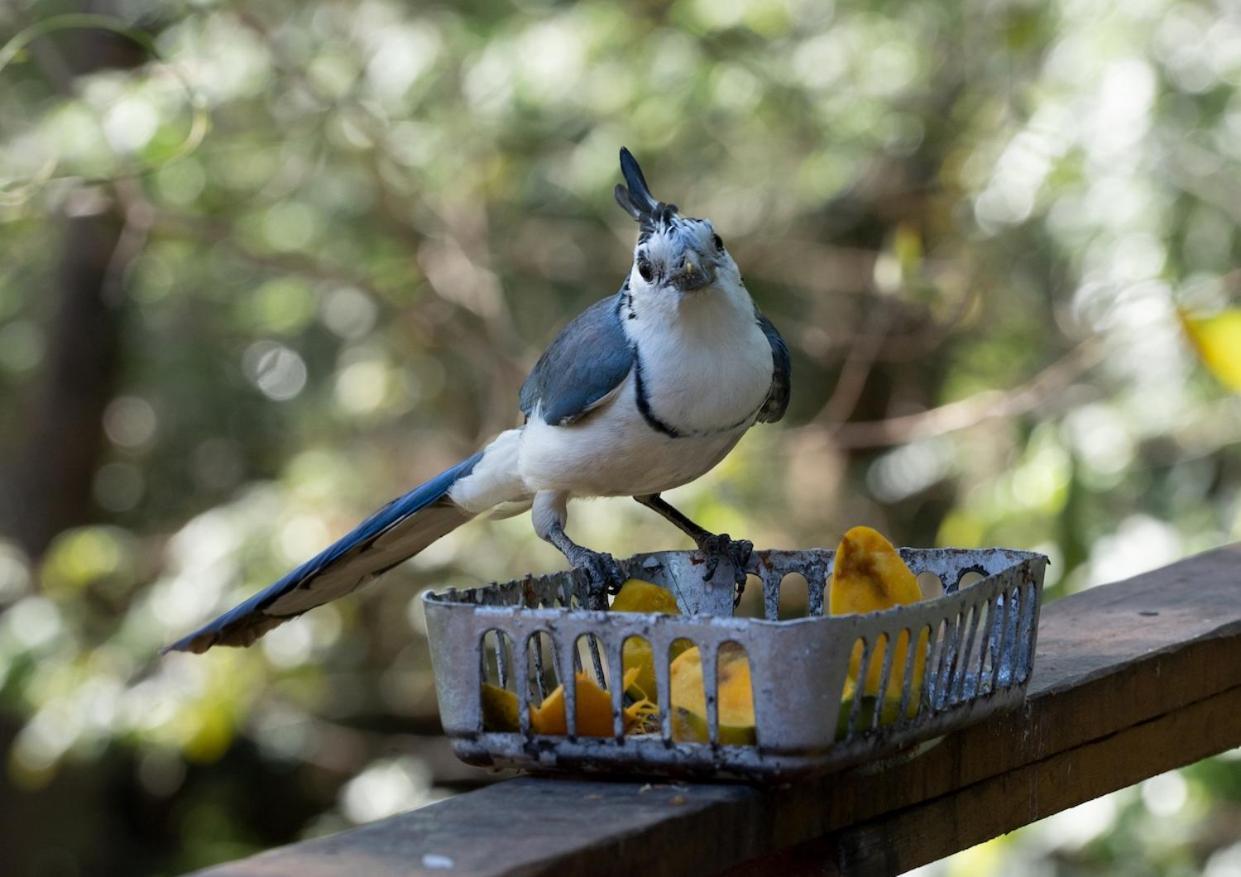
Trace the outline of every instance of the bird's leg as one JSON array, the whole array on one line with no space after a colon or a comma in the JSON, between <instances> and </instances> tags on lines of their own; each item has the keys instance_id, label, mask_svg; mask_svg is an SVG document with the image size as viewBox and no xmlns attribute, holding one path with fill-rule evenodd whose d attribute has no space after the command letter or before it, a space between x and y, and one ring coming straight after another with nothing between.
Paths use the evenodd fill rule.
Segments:
<instances>
[{"instance_id":1,"label":"bird's leg","mask_svg":"<svg viewBox=\"0 0 1241 877\"><path fill-rule=\"evenodd\" d=\"M714 534L700 526L666 501L658 493L634 497L639 503L655 511L693 539L706 558L705 581L713 577L721 558L727 558L732 563L738 588L738 599L746 581L746 568L753 550L753 544L747 540L733 540L726 534Z\"/></svg>"},{"instance_id":2,"label":"bird's leg","mask_svg":"<svg viewBox=\"0 0 1241 877\"><path fill-rule=\"evenodd\" d=\"M536 534L557 548L575 569L584 570L587 580L586 604L593 609L607 609L606 594L616 593L626 578L617 561L610 554L591 550L574 542L565 531L565 524L567 496L541 491L535 498L533 512Z\"/></svg>"},{"instance_id":3,"label":"bird's leg","mask_svg":"<svg viewBox=\"0 0 1241 877\"><path fill-rule=\"evenodd\" d=\"M593 609L602 609L607 607L606 594L616 594L625 578L620 566L609 553L593 551L572 541L565 532L563 525L556 523L549 529L547 540L565 555L571 565L576 569L584 570L588 580L587 605Z\"/></svg>"}]
</instances>

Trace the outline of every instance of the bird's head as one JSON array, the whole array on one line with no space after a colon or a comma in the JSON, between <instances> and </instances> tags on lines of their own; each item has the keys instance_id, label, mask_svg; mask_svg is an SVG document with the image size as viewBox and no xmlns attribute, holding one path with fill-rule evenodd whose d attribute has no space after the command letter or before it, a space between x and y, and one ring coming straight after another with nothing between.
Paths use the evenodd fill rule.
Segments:
<instances>
[{"instance_id":1,"label":"bird's head","mask_svg":"<svg viewBox=\"0 0 1241 877\"><path fill-rule=\"evenodd\" d=\"M740 286L740 275L737 267L709 220L681 216L676 205L659 201L653 197L638 163L626 148L620 150L620 164L625 183L616 185L614 192L617 203L641 226L628 284L635 294L646 293L682 297L715 289L726 290Z\"/></svg>"}]
</instances>

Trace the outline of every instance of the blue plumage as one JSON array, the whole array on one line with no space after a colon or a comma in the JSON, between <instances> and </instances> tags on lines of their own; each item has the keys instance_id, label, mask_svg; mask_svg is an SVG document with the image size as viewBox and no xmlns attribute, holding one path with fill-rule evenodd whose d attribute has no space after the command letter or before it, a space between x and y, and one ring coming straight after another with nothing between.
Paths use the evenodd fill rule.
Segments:
<instances>
[{"instance_id":1,"label":"blue plumage","mask_svg":"<svg viewBox=\"0 0 1241 877\"><path fill-rule=\"evenodd\" d=\"M783 418L788 406L791 392L791 359L786 343L772 322L760 312L755 311L758 321L771 346L773 359L773 379L771 389L767 400L761 408L757 420L764 422L776 422Z\"/></svg>"},{"instance_id":2,"label":"blue plumage","mask_svg":"<svg viewBox=\"0 0 1241 877\"><path fill-rule=\"evenodd\" d=\"M471 472L483 455L479 452L384 506L335 543L276 582L196 631L167 647L164 651L202 652L214 645L248 645L268 630L293 617L355 589L415 553L404 553L391 563L388 554L376 558L378 564L365 562L367 553L379 539L409 521L412 517L437 505L452 507L446 495L453 484ZM351 575L348 566L357 562L357 571ZM344 573L332 578L334 572Z\"/></svg>"},{"instance_id":3,"label":"blue plumage","mask_svg":"<svg viewBox=\"0 0 1241 877\"><path fill-rule=\"evenodd\" d=\"M624 287L618 294L598 301L566 326L540 358L521 388L519 400L521 410L529 419L537 406L541 418L550 425L560 426L571 424L588 412L622 383L633 367L634 353L620 322L619 312L625 291Z\"/></svg>"}]
</instances>

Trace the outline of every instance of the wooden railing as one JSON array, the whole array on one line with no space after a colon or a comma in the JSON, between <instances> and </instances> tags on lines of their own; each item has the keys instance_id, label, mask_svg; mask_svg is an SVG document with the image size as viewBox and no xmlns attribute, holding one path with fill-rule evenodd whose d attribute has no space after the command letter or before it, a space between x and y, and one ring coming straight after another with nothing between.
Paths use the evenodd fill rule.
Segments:
<instances>
[{"instance_id":1,"label":"wooden railing","mask_svg":"<svg viewBox=\"0 0 1241 877\"><path fill-rule=\"evenodd\" d=\"M955 732L912 760L870 766L781 789L763 789L735 784L670 784L524 778L509 780L379 822L200 872L211 877L303 876L310 877L394 877L398 875L579 875L836 874L895 875L1148 777L1241 745L1241 545L1210 552L1132 579L1064 598L1044 608L1028 701L1019 709Z\"/></svg>"}]
</instances>

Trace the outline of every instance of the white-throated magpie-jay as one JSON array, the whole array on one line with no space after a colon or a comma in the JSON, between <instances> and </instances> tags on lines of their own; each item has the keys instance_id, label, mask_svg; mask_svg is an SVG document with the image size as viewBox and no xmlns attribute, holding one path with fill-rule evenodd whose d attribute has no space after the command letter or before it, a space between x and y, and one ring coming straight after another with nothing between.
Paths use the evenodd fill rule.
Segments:
<instances>
[{"instance_id":1,"label":"white-throated magpie-jay","mask_svg":"<svg viewBox=\"0 0 1241 877\"><path fill-rule=\"evenodd\" d=\"M621 580L614 558L576 544L565 533L568 500L578 497L632 496L689 534L706 556L708 578L722 555L731 558L741 584L752 545L707 532L663 500L659 493L693 481L714 467L756 421L774 422L783 417L790 393L790 362L786 345L773 325L756 308L729 253L709 220L681 216L675 205L655 200L634 157L624 148L619 156L626 185L616 185L615 198L640 227L631 271L617 293L594 304L567 325L540 358L520 390L519 405L526 423L499 435L486 448L385 506L347 535L269 587L170 646L170 650L202 652L214 645L245 646L282 622L353 591L412 556L474 516L502 505L507 510L531 508L536 533L557 547L574 567L584 569L596 597Z\"/></svg>"}]
</instances>

